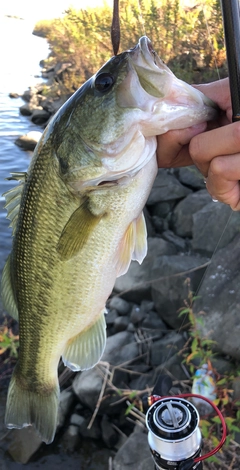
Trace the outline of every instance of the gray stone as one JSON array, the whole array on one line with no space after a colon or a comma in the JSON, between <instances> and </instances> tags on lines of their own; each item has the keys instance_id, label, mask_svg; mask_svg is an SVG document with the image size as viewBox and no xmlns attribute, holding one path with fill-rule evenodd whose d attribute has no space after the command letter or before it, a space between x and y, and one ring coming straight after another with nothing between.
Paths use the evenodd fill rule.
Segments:
<instances>
[{"instance_id":1,"label":"gray stone","mask_svg":"<svg viewBox=\"0 0 240 470\"><path fill-rule=\"evenodd\" d=\"M176 247L178 251L185 251L187 250L187 246L185 240L175 234L170 230L168 230L162 233L162 238L167 241L171 243Z\"/></svg>"},{"instance_id":2,"label":"gray stone","mask_svg":"<svg viewBox=\"0 0 240 470\"><path fill-rule=\"evenodd\" d=\"M174 332L170 332L162 338L158 340L153 342L151 346L150 358L150 362L152 366L157 366L163 364L167 361L174 355L182 349L185 343L183 336L179 333Z\"/></svg>"},{"instance_id":3,"label":"gray stone","mask_svg":"<svg viewBox=\"0 0 240 470\"><path fill-rule=\"evenodd\" d=\"M31 116L32 112L32 108L30 104L28 103L23 105L19 108L19 110L21 115L26 116Z\"/></svg>"},{"instance_id":4,"label":"gray stone","mask_svg":"<svg viewBox=\"0 0 240 470\"><path fill-rule=\"evenodd\" d=\"M115 320L114 325L114 332L117 333L126 330L129 324L129 318L126 316L120 316Z\"/></svg>"},{"instance_id":5,"label":"gray stone","mask_svg":"<svg viewBox=\"0 0 240 470\"><path fill-rule=\"evenodd\" d=\"M143 432L133 432L117 453L113 461L113 470L136 470L142 468L143 470L142 464L147 460L153 464L148 467L148 470L154 470L154 464L152 458L150 461L149 457L151 457L150 450L148 444L147 434Z\"/></svg>"},{"instance_id":6,"label":"gray stone","mask_svg":"<svg viewBox=\"0 0 240 470\"><path fill-rule=\"evenodd\" d=\"M90 409L94 410L100 393L103 385L103 378L101 372L96 365L93 369L81 372L82 373L77 374L73 381L72 387L74 392L78 397L81 403L85 405Z\"/></svg>"},{"instance_id":7,"label":"gray stone","mask_svg":"<svg viewBox=\"0 0 240 470\"><path fill-rule=\"evenodd\" d=\"M73 402L74 398L74 396L71 390L63 390L60 395L60 398L58 410L58 418L57 423L58 421L58 426L61 427L63 426L68 412Z\"/></svg>"},{"instance_id":8,"label":"gray stone","mask_svg":"<svg viewBox=\"0 0 240 470\"><path fill-rule=\"evenodd\" d=\"M192 188L197 189L203 189L205 186L204 177L196 167L192 165L193 166L184 167L180 168L178 177L180 182Z\"/></svg>"},{"instance_id":9,"label":"gray stone","mask_svg":"<svg viewBox=\"0 0 240 470\"><path fill-rule=\"evenodd\" d=\"M101 421L101 436L103 441L108 448L114 448L118 441L119 435L113 427L107 415L104 415Z\"/></svg>"},{"instance_id":10,"label":"gray stone","mask_svg":"<svg viewBox=\"0 0 240 470\"><path fill-rule=\"evenodd\" d=\"M41 108L39 109L33 109L31 116L31 120L34 124L39 125L45 124L49 119L50 117L50 113L45 110Z\"/></svg>"},{"instance_id":11,"label":"gray stone","mask_svg":"<svg viewBox=\"0 0 240 470\"><path fill-rule=\"evenodd\" d=\"M153 310L154 308L154 303L153 301L143 300L141 303L140 307L140 311L143 312L145 313L143 314L146 314Z\"/></svg>"},{"instance_id":12,"label":"gray stone","mask_svg":"<svg viewBox=\"0 0 240 470\"><path fill-rule=\"evenodd\" d=\"M205 188L203 189L189 195L177 204L173 212L172 220L173 228L176 234L182 237L192 237L193 221L193 215L200 210L210 202L211 202L211 197Z\"/></svg>"},{"instance_id":13,"label":"gray stone","mask_svg":"<svg viewBox=\"0 0 240 470\"><path fill-rule=\"evenodd\" d=\"M173 209L174 209L176 202L174 199L173 201L161 202L159 202L155 204L150 207L152 216L155 217L163 218L164 221L166 225L166 229L168 229L168 220L169 220Z\"/></svg>"},{"instance_id":14,"label":"gray stone","mask_svg":"<svg viewBox=\"0 0 240 470\"><path fill-rule=\"evenodd\" d=\"M153 334L161 334L161 336L167 332L168 331L169 331L166 325L156 312L152 311L154 312L149 312L145 317L141 325L142 329L147 329L151 331L151 329Z\"/></svg>"},{"instance_id":15,"label":"gray stone","mask_svg":"<svg viewBox=\"0 0 240 470\"><path fill-rule=\"evenodd\" d=\"M111 309L105 316L106 324L109 325L113 325L115 321L118 317L118 313L117 310L113 309Z\"/></svg>"},{"instance_id":16,"label":"gray stone","mask_svg":"<svg viewBox=\"0 0 240 470\"><path fill-rule=\"evenodd\" d=\"M82 417L81 415L81 422L79 419L79 432L82 437L85 438L93 439L98 440L101 438L100 417L98 415L95 419L92 424L90 428L88 428L92 415L90 414L86 417Z\"/></svg>"},{"instance_id":17,"label":"gray stone","mask_svg":"<svg viewBox=\"0 0 240 470\"><path fill-rule=\"evenodd\" d=\"M240 259L239 255L240 235L238 235L228 246L218 251L213 258L201 285L198 295L199 298L194 302L194 311L197 318L201 318L202 325L198 325L203 337L208 338L216 342L213 348L224 354L229 355L239 360L240 358L240 344L239 340L240 334ZM205 316L200 313L205 311Z\"/></svg>"},{"instance_id":18,"label":"gray stone","mask_svg":"<svg viewBox=\"0 0 240 470\"><path fill-rule=\"evenodd\" d=\"M74 452L77 447L79 446L80 440L79 430L77 426L71 424L67 429L61 439L61 445L65 451L70 452L70 453Z\"/></svg>"},{"instance_id":19,"label":"gray stone","mask_svg":"<svg viewBox=\"0 0 240 470\"><path fill-rule=\"evenodd\" d=\"M75 426L79 427L85 422L85 418L77 413L73 413L71 416L70 420L70 424Z\"/></svg>"},{"instance_id":20,"label":"gray stone","mask_svg":"<svg viewBox=\"0 0 240 470\"><path fill-rule=\"evenodd\" d=\"M196 251L207 254L211 254L216 250L218 250L229 244L240 231L240 213L232 211L229 206L218 202L217 203L211 202L193 215L193 233L192 248Z\"/></svg>"},{"instance_id":21,"label":"gray stone","mask_svg":"<svg viewBox=\"0 0 240 470\"><path fill-rule=\"evenodd\" d=\"M106 347L102 359L102 361L108 362L113 365L118 365L124 362L135 358L138 354L138 349L137 344L132 333L125 331L116 334L108 338L107 337Z\"/></svg>"},{"instance_id":22,"label":"gray stone","mask_svg":"<svg viewBox=\"0 0 240 470\"><path fill-rule=\"evenodd\" d=\"M143 373L143 374L138 376L132 375L132 377L134 377L129 384L129 388L132 390L145 390L146 388L153 387L155 383L154 374L153 370L152 369L151 371L147 373Z\"/></svg>"},{"instance_id":23,"label":"gray stone","mask_svg":"<svg viewBox=\"0 0 240 470\"><path fill-rule=\"evenodd\" d=\"M151 298L151 285L150 281L154 279L152 271L153 263L156 257L160 257L165 254L175 254L177 251L174 245L160 238L148 238L148 253L142 264L140 265L135 261L132 262L128 271L126 274L117 278L115 285L115 290L118 292L124 292L124 296L127 296L129 300L139 303L142 299Z\"/></svg>"},{"instance_id":24,"label":"gray stone","mask_svg":"<svg viewBox=\"0 0 240 470\"><path fill-rule=\"evenodd\" d=\"M30 132L16 139L15 144L24 149L25 150L34 150L34 149L36 146L42 135L42 133L38 131L30 131Z\"/></svg>"},{"instance_id":25,"label":"gray stone","mask_svg":"<svg viewBox=\"0 0 240 470\"><path fill-rule=\"evenodd\" d=\"M165 201L169 201L181 199L191 193L191 189L187 188L180 183L175 176L169 174L168 170L163 169L159 169L158 174L154 182L153 187L149 196L147 203L148 206L153 205L157 203Z\"/></svg>"},{"instance_id":26,"label":"gray stone","mask_svg":"<svg viewBox=\"0 0 240 470\"><path fill-rule=\"evenodd\" d=\"M16 429L12 430L11 435L11 440L8 448L8 452L11 456L15 462L26 464L34 453L37 451L42 444L42 440L35 430L35 427L29 426L22 429Z\"/></svg>"},{"instance_id":27,"label":"gray stone","mask_svg":"<svg viewBox=\"0 0 240 470\"><path fill-rule=\"evenodd\" d=\"M157 233L161 234L164 231L168 230L168 224L167 220L163 218L158 216L159 215L153 215L152 220L152 222Z\"/></svg>"},{"instance_id":28,"label":"gray stone","mask_svg":"<svg viewBox=\"0 0 240 470\"><path fill-rule=\"evenodd\" d=\"M10 98L15 99L19 98L20 96L18 93L14 92L10 92L9 95Z\"/></svg>"},{"instance_id":29,"label":"gray stone","mask_svg":"<svg viewBox=\"0 0 240 470\"><path fill-rule=\"evenodd\" d=\"M116 309L120 316L121 315L127 315L130 311L130 306L128 302L120 297L116 296L113 296L110 300L108 306L109 304L109 308L114 309Z\"/></svg>"},{"instance_id":30,"label":"gray stone","mask_svg":"<svg viewBox=\"0 0 240 470\"><path fill-rule=\"evenodd\" d=\"M179 309L184 306L184 302L188 297L189 290L188 283L185 282L188 277L190 280L190 288L195 293L204 274L208 260L209 259L197 256L179 255L174 255L172 256L163 256L156 259L152 271L156 280L156 281L152 283L152 297L157 311L160 317L164 320L166 324L175 329L182 327L188 320L187 316L184 318L183 316L179 317Z\"/></svg>"},{"instance_id":31,"label":"gray stone","mask_svg":"<svg viewBox=\"0 0 240 470\"><path fill-rule=\"evenodd\" d=\"M132 308L131 314L130 315L130 319L133 324L137 324L141 322L143 319L145 315L144 310L141 310L139 306L135 305Z\"/></svg>"}]
</instances>

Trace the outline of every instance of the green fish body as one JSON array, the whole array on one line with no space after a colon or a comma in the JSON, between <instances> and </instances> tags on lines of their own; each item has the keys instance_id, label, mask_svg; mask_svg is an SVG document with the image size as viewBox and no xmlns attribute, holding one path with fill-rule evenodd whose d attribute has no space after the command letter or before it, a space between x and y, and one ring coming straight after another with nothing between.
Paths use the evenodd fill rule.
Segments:
<instances>
[{"instance_id":1,"label":"green fish body","mask_svg":"<svg viewBox=\"0 0 240 470\"><path fill-rule=\"evenodd\" d=\"M212 103L198 91L177 79L155 54L148 39L143 36L135 48L113 57L65 103L49 124L36 148L27 174L13 174L13 179L20 180L20 184L5 194L6 206L13 230L13 242L12 251L5 266L2 279L2 296L6 310L19 321L20 348L18 361L9 386L5 420L8 428L34 425L46 443L52 442L56 428L59 393L57 370L60 357L67 366L76 371L92 368L101 358L106 343L105 304L113 288L116 278L126 272L132 259L142 262L147 252L147 233L142 211L157 173L156 152L156 136L170 129L187 127L212 118L216 112Z\"/></svg>"}]
</instances>

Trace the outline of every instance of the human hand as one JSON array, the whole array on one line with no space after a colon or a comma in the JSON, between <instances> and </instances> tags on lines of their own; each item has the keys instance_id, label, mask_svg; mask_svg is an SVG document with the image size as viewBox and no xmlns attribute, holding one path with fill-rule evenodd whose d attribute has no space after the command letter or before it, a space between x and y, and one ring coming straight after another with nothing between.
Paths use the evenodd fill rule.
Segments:
<instances>
[{"instance_id":1,"label":"human hand","mask_svg":"<svg viewBox=\"0 0 240 470\"><path fill-rule=\"evenodd\" d=\"M160 167L175 167L195 164L206 178L207 181L206 186L213 198L230 205L233 210L240 210L240 189L239 185L240 175L240 122L230 124L232 115L231 103L228 78L220 81L204 85L199 85L196 87L218 104L219 107L222 111L217 122L204 124L181 130L171 131L158 137L158 163Z\"/></svg>"}]
</instances>

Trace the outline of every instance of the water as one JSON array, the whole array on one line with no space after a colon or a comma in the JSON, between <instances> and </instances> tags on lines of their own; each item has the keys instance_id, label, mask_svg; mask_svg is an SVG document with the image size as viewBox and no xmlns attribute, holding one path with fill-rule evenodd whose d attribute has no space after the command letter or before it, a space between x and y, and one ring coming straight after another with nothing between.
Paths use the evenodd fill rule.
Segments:
<instances>
[{"instance_id":1,"label":"water","mask_svg":"<svg viewBox=\"0 0 240 470\"><path fill-rule=\"evenodd\" d=\"M31 152L25 152L15 145L14 142L18 136L22 135L32 130L43 130L32 123L29 119L20 115L19 108L24 103L21 98L15 99L9 98L9 93L12 92L22 93L31 85L41 82L39 60L46 58L48 54L48 45L45 39L32 35L33 25L25 20L21 20L0 16L0 61L1 65L0 82L0 195L12 187L17 183L4 180L9 176L10 172L19 171L26 171L30 162ZM1 195L0 200L0 272L1 272L8 254L11 248L11 229L8 228L10 222L6 218L6 211L3 207L4 203L4 199Z\"/></svg>"}]
</instances>

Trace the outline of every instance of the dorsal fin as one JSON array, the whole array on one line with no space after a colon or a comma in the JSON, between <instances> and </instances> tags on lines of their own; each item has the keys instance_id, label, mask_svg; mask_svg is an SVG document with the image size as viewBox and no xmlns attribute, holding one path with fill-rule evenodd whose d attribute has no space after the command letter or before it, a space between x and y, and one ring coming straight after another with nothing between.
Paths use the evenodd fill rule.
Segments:
<instances>
[{"instance_id":1,"label":"dorsal fin","mask_svg":"<svg viewBox=\"0 0 240 470\"><path fill-rule=\"evenodd\" d=\"M20 181L20 184L4 193L2 194L5 198L6 202L4 207L7 209L7 217L10 221L11 219L10 227L12 227L13 231L13 235L14 235L16 228L20 204L22 193L27 177L27 173L23 173L17 172L19 173L11 173L11 177L7 178L7 180L15 180Z\"/></svg>"}]
</instances>

